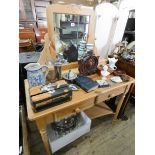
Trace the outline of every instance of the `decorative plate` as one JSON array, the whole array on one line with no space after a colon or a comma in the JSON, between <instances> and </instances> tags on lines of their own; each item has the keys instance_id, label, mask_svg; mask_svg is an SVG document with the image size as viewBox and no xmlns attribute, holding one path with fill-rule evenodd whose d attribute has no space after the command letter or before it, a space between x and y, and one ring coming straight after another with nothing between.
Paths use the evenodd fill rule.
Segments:
<instances>
[{"instance_id":1,"label":"decorative plate","mask_svg":"<svg viewBox=\"0 0 155 155\"><path fill-rule=\"evenodd\" d=\"M65 73L61 76L66 80L73 80L77 78L77 74L75 73L71 76L69 76L69 72Z\"/></svg>"},{"instance_id":2,"label":"decorative plate","mask_svg":"<svg viewBox=\"0 0 155 155\"><path fill-rule=\"evenodd\" d=\"M122 80L120 76L115 76L111 78L111 81L118 83L122 82Z\"/></svg>"}]
</instances>

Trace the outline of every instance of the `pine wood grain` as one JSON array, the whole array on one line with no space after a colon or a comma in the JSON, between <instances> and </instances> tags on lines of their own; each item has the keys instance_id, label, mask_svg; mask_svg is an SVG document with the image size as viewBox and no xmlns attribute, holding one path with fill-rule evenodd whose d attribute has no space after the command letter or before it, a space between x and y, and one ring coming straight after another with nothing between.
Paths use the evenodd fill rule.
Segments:
<instances>
[{"instance_id":1,"label":"pine wood grain","mask_svg":"<svg viewBox=\"0 0 155 155\"><path fill-rule=\"evenodd\" d=\"M125 91L123 92L119 101L116 109L116 113L114 114L113 121L114 123L117 119L117 117L122 106L124 98L130 87L133 82L134 84L134 79L130 77L128 82L126 82L118 83L110 87L103 88L99 88L94 91L87 93L81 89L79 91L73 92L72 100L70 101L54 107L52 107L43 111L35 113L32 109L29 92L29 88L28 81L26 80L24 81L25 83L26 100L27 104L27 108L28 116L29 120L35 120L37 124L37 126L40 132L42 139L44 145L47 153L49 155L51 154L49 147L48 139L47 134L46 127L49 123L62 119L66 116L78 111L88 109L86 108L91 108L95 103L95 99L100 95L105 94L117 89L122 89L120 88L125 87ZM95 80L100 79L102 78L96 74L95 74L91 76L90 77ZM96 113L94 117L102 116L101 111L97 110L95 111L100 113ZM106 112L108 113L104 113L104 115L110 114L110 111ZM108 110L107 107L103 110L105 111ZM68 111L65 113L66 109ZM84 104L87 103L86 105Z\"/></svg>"},{"instance_id":2,"label":"pine wood grain","mask_svg":"<svg viewBox=\"0 0 155 155\"><path fill-rule=\"evenodd\" d=\"M96 106L92 106L94 107L88 109L84 111L88 117L92 119L107 115L112 114L114 114L114 112L103 102L99 103L94 105Z\"/></svg>"}]
</instances>

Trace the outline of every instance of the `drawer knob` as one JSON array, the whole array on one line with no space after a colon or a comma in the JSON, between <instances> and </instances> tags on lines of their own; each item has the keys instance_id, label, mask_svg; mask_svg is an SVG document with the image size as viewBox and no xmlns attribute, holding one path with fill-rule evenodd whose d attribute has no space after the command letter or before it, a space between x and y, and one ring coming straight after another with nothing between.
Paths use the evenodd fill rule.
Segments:
<instances>
[{"instance_id":1,"label":"drawer knob","mask_svg":"<svg viewBox=\"0 0 155 155\"><path fill-rule=\"evenodd\" d=\"M76 108L75 111L77 113L79 113L81 110L78 108Z\"/></svg>"}]
</instances>

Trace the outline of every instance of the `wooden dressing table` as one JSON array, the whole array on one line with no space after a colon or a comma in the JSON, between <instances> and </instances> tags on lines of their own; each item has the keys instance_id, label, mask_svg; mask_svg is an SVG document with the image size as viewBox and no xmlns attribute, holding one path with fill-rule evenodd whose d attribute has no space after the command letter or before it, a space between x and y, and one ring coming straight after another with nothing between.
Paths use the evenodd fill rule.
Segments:
<instances>
[{"instance_id":1,"label":"wooden dressing table","mask_svg":"<svg viewBox=\"0 0 155 155\"><path fill-rule=\"evenodd\" d=\"M73 92L72 100L68 102L62 104L45 110L37 113L33 112L30 100L29 91L29 87L28 82L29 81L25 80L26 106L27 106L28 119L31 121L35 121L45 147L47 154L50 155L52 154L50 148L48 140L47 131L47 125L55 121L58 121L66 117L79 112L83 111L92 119L106 115L113 114L113 122L115 122L122 106L123 106L123 101L130 87L134 82L134 80L131 76L129 81L115 84L110 87L103 88L99 88L89 93L87 93L81 89ZM65 14L79 16L89 16L89 24L87 37L87 43L94 45L93 53L98 57L97 49L94 44L95 36L95 30L96 16L93 8L83 7L84 6L69 5L53 4L47 8L48 33L45 37L45 43L44 48L42 52L38 61L42 65L46 65L49 60L56 60L56 46L55 42L56 36L55 32L56 32L55 24L54 20L57 14ZM116 96L120 96L117 104L116 111L113 111L103 102L110 99ZM62 68L63 71L67 71L70 69L77 73L78 62L73 62L66 65L63 65ZM90 76L93 80L100 80L101 76L95 74Z\"/></svg>"},{"instance_id":2,"label":"wooden dressing table","mask_svg":"<svg viewBox=\"0 0 155 155\"><path fill-rule=\"evenodd\" d=\"M113 122L117 121L117 117L121 108L123 105L123 101L125 97L125 96L129 90L130 86L134 83L134 80L131 76L128 82L117 83L111 86L112 87L99 88L89 93L87 93L81 89L78 91L74 91L73 94L72 100L70 101L54 107L52 107L43 111L35 113L33 111L31 105L29 93L29 87L28 82L26 79L25 82L26 104L27 108L28 119L31 121L35 121L37 125L37 127L41 135L42 140L46 150L47 154L50 155L52 154L50 148L46 129L48 124L52 123L52 122L60 120L67 116L84 111L91 119L111 114L113 115ZM115 112L114 112L103 102L115 96L119 96L119 98ZM95 80L100 79L102 78L96 74L95 74L91 76L90 77Z\"/></svg>"}]
</instances>

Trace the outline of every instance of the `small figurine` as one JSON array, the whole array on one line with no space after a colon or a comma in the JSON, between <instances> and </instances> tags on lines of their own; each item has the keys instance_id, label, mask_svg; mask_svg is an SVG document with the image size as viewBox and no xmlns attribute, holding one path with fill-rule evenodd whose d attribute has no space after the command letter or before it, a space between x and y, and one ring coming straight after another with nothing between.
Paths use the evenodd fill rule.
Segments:
<instances>
[{"instance_id":1,"label":"small figurine","mask_svg":"<svg viewBox=\"0 0 155 155\"><path fill-rule=\"evenodd\" d=\"M115 65L115 64L118 60L119 59L115 59L114 57L112 58L108 58L109 63L109 67L113 70L116 70L117 68Z\"/></svg>"},{"instance_id":2,"label":"small figurine","mask_svg":"<svg viewBox=\"0 0 155 155\"><path fill-rule=\"evenodd\" d=\"M106 75L107 77L110 73L108 71L108 66L106 65L104 65L102 72L101 70L101 74L103 77L101 78L105 80L106 79Z\"/></svg>"}]
</instances>

